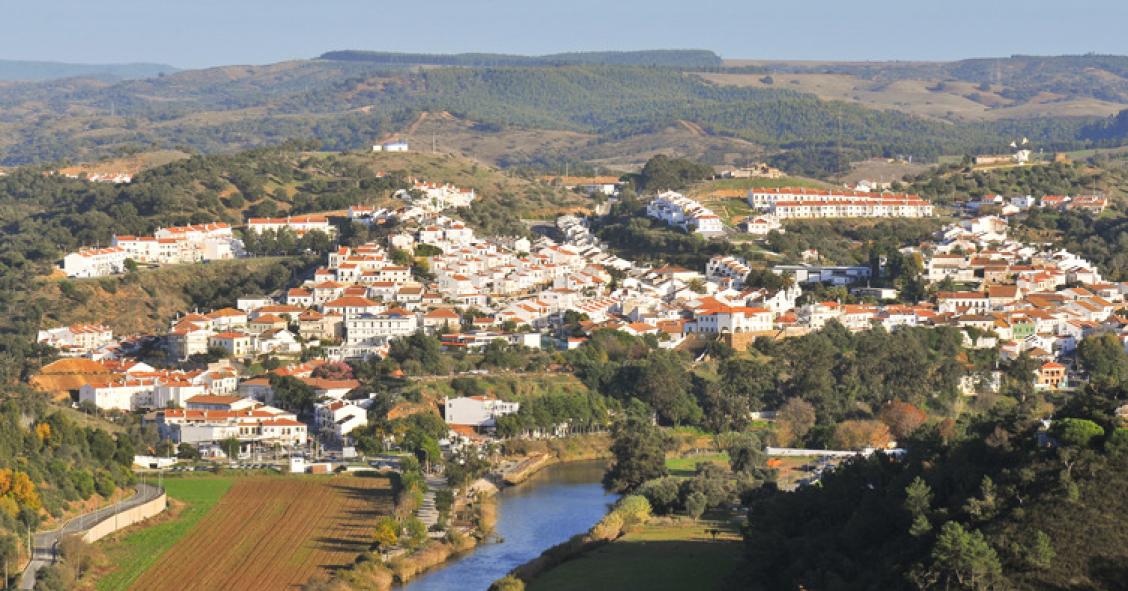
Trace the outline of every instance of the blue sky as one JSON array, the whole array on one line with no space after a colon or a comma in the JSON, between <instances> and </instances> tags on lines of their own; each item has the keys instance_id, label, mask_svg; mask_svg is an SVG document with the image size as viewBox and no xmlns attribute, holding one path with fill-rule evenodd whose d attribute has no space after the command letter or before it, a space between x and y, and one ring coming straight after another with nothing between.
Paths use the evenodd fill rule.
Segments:
<instances>
[{"instance_id":1,"label":"blue sky","mask_svg":"<svg viewBox=\"0 0 1128 591\"><path fill-rule=\"evenodd\" d=\"M1105 53L1128 54L1128 36L1121 31L1128 20L1128 1L1114 0L994 2L981 0L774 0L766 3L760 0L455 0L111 0L14 0L0 29L0 59L50 60L89 63L149 61L184 67L264 63L310 57L331 49L360 49L441 53L475 51L535 54L577 50L675 48L709 48L727 58L873 60L929 60L1021 54Z\"/></svg>"}]
</instances>

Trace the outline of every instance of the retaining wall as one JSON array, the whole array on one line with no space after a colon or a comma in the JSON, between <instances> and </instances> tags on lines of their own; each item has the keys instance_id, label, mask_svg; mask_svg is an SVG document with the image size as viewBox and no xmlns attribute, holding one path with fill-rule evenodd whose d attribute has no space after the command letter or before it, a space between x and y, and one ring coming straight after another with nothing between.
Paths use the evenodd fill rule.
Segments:
<instances>
[{"instance_id":1,"label":"retaining wall","mask_svg":"<svg viewBox=\"0 0 1128 591\"><path fill-rule=\"evenodd\" d=\"M114 532L164 512L167 505L166 495L162 493L157 498L109 517L89 528L83 536L83 541L90 543L98 540Z\"/></svg>"}]
</instances>

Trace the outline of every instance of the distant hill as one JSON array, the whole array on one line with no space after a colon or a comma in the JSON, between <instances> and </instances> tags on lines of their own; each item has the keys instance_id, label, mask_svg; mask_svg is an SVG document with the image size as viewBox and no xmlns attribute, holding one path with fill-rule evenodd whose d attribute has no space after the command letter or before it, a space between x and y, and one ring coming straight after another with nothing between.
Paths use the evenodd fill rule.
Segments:
<instances>
[{"instance_id":1,"label":"distant hill","mask_svg":"<svg viewBox=\"0 0 1128 591\"><path fill-rule=\"evenodd\" d=\"M1046 152L1118 146L1126 139L1110 118L1128 104L1044 92L1030 100L1008 99L1012 91L995 84L986 92L970 82L862 80L861 74L752 74L723 66L691 66L697 62L717 63L717 55L692 49L646 52L595 52L533 57L478 54L443 56L365 52L331 52L322 58L256 66L223 66L126 81L80 78L0 84L0 165L100 159L119 154L160 149L217 153L278 144L288 139L310 139L331 150L363 149L377 139L397 135L412 136L412 143L469 155L499 166L554 170L581 163L616 169L630 168L659 152L685 155L717 165L766 160L795 174L825 178L848 170L850 162L875 157L911 156L916 162L934 161L938 156L1000 151L1016 138L1026 137ZM806 64L778 66L795 69L863 67L867 64ZM1069 75L1056 65L1058 73L1044 82L1052 87ZM425 120L419 127L422 113L449 114L450 118Z\"/></svg>"},{"instance_id":2,"label":"distant hill","mask_svg":"<svg viewBox=\"0 0 1128 591\"><path fill-rule=\"evenodd\" d=\"M322 54L319 59L337 61L359 61L387 65L427 65L473 67L574 65L583 64L651 66L682 68L713 68L722 65L722 59L712 51L689 49L672 49L666 50L569 52L539 56L481 53L445 54L426 54L349 50L333 51Z\"/></svg>"},{"instance_id":3,"label":"distant hill","mask_svg":"<svg viewBox=\"0 0 1128 591\"><path fill-rule=\"evenodd\" d=\"M950 62L867 62L726 60L723 67L709 72L706 77L717 83L754 87L773 84L816 94L820 97L855 102L876 108L891 108L925 116L953 120L1078 116L1111 116L1128 106L1128 56L1086 54L1058 56L1023 56L969 59Z\"/></svg>"},{"instance_id":4,"label":"distant hill","mask_svg":"<svg viewBox=\"0 0 1128 591\"><path fill-rule=\"evenodd\" d=\"M59 62L39 61L0 60L0 81L42 81L76 77L85 77L109 80L128 80L146 78L177 72L177 68L165 64L143 63L115 64L80 64Z\"/></svg>"}]
</instances>

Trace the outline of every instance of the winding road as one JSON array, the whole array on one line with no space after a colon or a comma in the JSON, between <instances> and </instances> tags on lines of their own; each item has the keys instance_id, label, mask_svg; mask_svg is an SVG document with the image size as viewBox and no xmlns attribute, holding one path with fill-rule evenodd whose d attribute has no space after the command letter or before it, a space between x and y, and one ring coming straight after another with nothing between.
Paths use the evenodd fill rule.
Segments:
<instances>
[{"instance_id":1,"label":"winding road","mask_svg":"<svg viewBox=\"0 0 1128 591\"><path fill-rule=\"evenodd\" d=\"M138 484L134 495L110 506L72 518L60 528L35 534L33 547L32 558L20 579L19 590L30 590L34 588L38 570L54 562L56 558L56 548L61 539L67 535L83 533L97 524L119 513L133 508L158 498L163 492L161 488L147 484Z\"/></svg>"}]
</instances>

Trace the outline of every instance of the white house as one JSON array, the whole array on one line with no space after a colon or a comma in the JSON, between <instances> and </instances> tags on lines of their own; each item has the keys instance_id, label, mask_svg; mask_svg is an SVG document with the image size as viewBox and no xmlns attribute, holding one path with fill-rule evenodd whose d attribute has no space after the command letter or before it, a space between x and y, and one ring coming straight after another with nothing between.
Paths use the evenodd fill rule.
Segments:
<instances>
[{"instance_id":1,"label":"white house","mask_svg":"<svg viewBox=\"0 0 1128 591\"><path fill-rule=\"evenodd\" d=\"M738 306L710 306L695 310L693 322L687 326L692 332L711 334L755 333L772 331L773 325L773 314L769 309Z\"/></svg>"},{"instance_id":2,"label":"white house","mask_svg":"<svg viewBox=\"0 0 1128 591\"><path fill-rule=\"evenodd\" d=\"M100 324L75 324L73 325L38 331L37 342L46 344L66 352L88 352L99 348L113 342L113 334L111 329Z\"/></svg>"},{"instance_id":3,"label":"white house","mask_svg":"<svg viewBox=\"0 0 1128 591\"><path fill-rule=\"evenodd\" d=\"M337 439L341 439L357 428L367 424L367 410L360 406L354 401L335 400L330 402L317 404L315 408L316 422L319 430L330 430Z\"/></svg>"},{"instance_id":4,"label":"white house","mask_svg":"<svg viewBox=\"0 0 1128 591\"><path fill-rule=\"evenodd\" d=\"M479 396L447 398L444 404L444 417L447 424L467 426L490 429L496 427L496 419L500 417L518 412L520 405L516 402L510 402Z\"/></svg>"}]
</instances>

